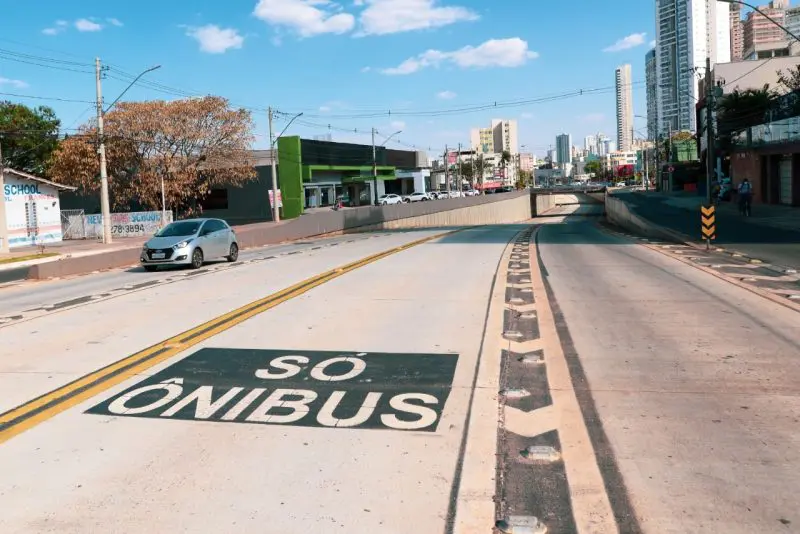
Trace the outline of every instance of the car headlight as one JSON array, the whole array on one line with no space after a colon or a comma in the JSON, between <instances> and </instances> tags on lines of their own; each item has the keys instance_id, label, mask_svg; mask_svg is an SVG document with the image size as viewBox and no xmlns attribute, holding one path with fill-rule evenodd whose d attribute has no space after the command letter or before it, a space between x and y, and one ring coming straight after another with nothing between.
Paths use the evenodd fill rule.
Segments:
<instances>
[{"instance_id":1,"label":"car headlight","mask_svg":"<svg viewBox=\"0 0 800 534\"><path fill-rule=\"evenodd\" d=\"M188 240L187 240L180 242L173 246L174 249L178 249L183 248L187 246L191 243L192 240L190 239Z\"/></svg>"}]
</instances>

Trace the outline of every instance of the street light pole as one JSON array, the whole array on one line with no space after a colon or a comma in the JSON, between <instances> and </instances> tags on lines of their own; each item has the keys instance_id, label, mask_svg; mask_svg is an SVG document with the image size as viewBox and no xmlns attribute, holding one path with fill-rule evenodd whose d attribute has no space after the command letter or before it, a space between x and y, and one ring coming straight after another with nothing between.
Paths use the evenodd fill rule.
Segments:
<instances>
[{"instance_id":1,"label":"street light pole","mask_svg":"<svg viewBox=\"0 0 800 534\"><path fill-rule=\"evenodd\" d=\"M377 131L373 126L372 131L372 161L373 189L374 205L378 205L378 185L377 164L376 147L375 136ZM384 147L393 137L402 133L402 130L398 130L386 138L380 147Z\"/></svg>"},{"instance_id":2,"label":"street light pole","mask_svg":"<svg viewBox=\"0 0 800 534\"><path fill-rule=\"evenodd\" d=\"M147 73L160 68L160 65L153 66L139 74L112 103L107 109L103 110L102 85L102 70L101 61L98 56L95 61L96 87L96 101L97 123L98 139L99 143L98 147L101 187L101 213L103 225L103 243L109 244L112 243L110 212L110 205L106 154L104 138L104 114L116 104L120 99L141 77ZM162 185L162 223L164 218L163 211L163 182Z\"/></svg>"},{"instance_id":3,"label":"street light pole","mask_svg":"<svg viewBox=\"0 0 800 534\"><path fill-rule=\"evenodd\" d=\"M276 138L273 133L273 124L274 112L271 106L268 111L269 136L270 140L271 160L272 197L272 201L271 205L273 222L280 222L280 213L278 201L278 181L277 174L278 156L276 148L277 141L296 119L304 114L301 112L292 118Z\"/></svg>"}]
</instances>

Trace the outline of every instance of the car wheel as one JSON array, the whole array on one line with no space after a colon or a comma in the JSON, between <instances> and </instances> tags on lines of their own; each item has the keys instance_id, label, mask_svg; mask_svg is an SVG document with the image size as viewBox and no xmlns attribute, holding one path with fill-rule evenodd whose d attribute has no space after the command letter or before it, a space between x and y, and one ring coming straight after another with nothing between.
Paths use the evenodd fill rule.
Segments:
<instances>
[{"instance_id":1,"label":"car wheel","mask_svg":"<svg viewBox=\"0 0 800 534\"><path fill-rule=\"evenodd\" d=\"M157 270L157 266L151 265L147 265L143 266L145 271L148 272L154 272Z\"/></svg>"},{"instance_id":2,"label":"car wheel","mask_svg":"<svg viewBox=\"0 0 800 534\"><path fill-rule=\"evenodd\" d=\"M239 253L239 249L237 243L232 243L230 246L229 256L226 256L226 260L229 262L233 262L237 261Z\"/></svg>"},{"instance_id":3,"label":"car wheel","mask_svg":"<svg viewBox=\"0 0 800 534\"><path fill-rule=\"evenodd\" d=\"M199 269L203 264L204 258L203 253L201 249L198 248L194 250L192 255L190 267L193 269Z\"/></svg>"}]
</instances>

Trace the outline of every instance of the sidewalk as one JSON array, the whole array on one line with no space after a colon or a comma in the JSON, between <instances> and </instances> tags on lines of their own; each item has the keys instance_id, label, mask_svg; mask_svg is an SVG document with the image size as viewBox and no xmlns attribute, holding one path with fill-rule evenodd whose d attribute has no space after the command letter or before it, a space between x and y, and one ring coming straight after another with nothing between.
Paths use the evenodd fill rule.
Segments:
<instances>
[{"instance_id":1,"label":"sidewalk","mask_svg":"<svg viewBox=\"0 0 800 534\"><path fill-rule=\"evenodd\" d=\"M753 217L741 217L735 204L730 202L724 202L717 209L716 222L717 236L714 245L779 266L796 269L800 268L800 209L785 206L763 205L753 205ZM615 193L617 198L626 202L637 215L687 236L692 241L701 241L700 206L705 198L692 195L672 195L654 192Z\"/></svg>"},{"instance_id":2,"label":"sidewalk","mask_svg":"<svg viewBox=\"0 0 800 534\"><path fill-rule=\"evenodd\" d=\"M46 244L42 246L28 246L12 248L9 253L0 253L0 271L14 269L51 261L56 261L68 257L78 257L102 253L110 251L141 247L143 243L147 241L148 237L134 237L132 238L117 238L112 243L107 245L95 240L66 240L61 242ZM6 260L39 255L42 251L46 255L40 258L22 261L2 262Z\"/></svg>"}]
</instances>

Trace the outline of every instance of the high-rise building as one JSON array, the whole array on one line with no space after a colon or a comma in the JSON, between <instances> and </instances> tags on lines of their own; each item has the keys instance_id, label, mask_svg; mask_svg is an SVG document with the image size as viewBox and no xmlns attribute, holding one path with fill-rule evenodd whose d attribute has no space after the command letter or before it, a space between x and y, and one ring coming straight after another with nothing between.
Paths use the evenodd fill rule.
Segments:
<instances>
[{"instance_id":1,"label":"high-rise building","mask_svg":"<svg viewBox=\"0 0 800 534\"><path fill-rule=\"evenodd\" d=\"M778 55L788 55L788 51L776 54L775 51L788 48L788 37L782 28L774 23L786 26L786 3L775 0L768 5L758 7L761 13L754 10L748 12L743 23L743 59L764 59Z\"/></svg>"},{"instance_id":2,"label":"high-rise building","mask_svg":"<svg viewBox=\"0 0 800 534\"><path fill-rule=\"evenodd\" d=\"M518 126L516 120L503 120L496 119L492 120L495 152L507 151L512 154L518 154Z\"/></svg>"},{"instance_id":3,"label":"high-rise building","mask_svg":"<svg viewBox=\"0 0 800 534\"><path fill-rule=\"evenodd\" d=\"M567 134L561 134L556 137L556 162L561 165L571 163L571 148L572 146L571 135Z\"/></svg>"},{"instance_id":4,"label":"high-rise building","mask_svg":"<svg viewBox=\"0 0 800 534\"><path fill-rule=\"evenodd\" d=\"M711 0L656 0L656 31L657 111L660 134L669 131L695 130L695 105L699 99L696 74L705 72L705 61L708 56L712 65L729 62L731 49L730 40L730 4Z\"/></svg>"},{"instance_id":5,"label":"high-rise building","mask_svg":"<svg viewBox=\"0 0 800 534\"><path fill-rule=\"evenodd\" d=\"M656 54L655 49L651 49L645 56L646 92L647 126L648 139L656 139L658 135L658 116L657 93L657 83Z\"/></svg>"},{"instance_id":6,"label":"high-rise building","mask_svg":"<svg viewBox=\"0 0 800 534\"><path fill-rule=\"evenodd\" d=\"M584 148L588 155L589 154L597 155L598 153L597 141L597 137L593 135L589 135L584 138Z\"/></svg>"},{"instance_id":7,"label":"high-rise building","mask_svg":"<svg viewBox=\"0 0 800 534\"><path fill-rule=\"evenodd\" d=\"M473 128L470 132L470 148L480 153L486 154L495 153L494 144L494 134L492 128Z\"/></svg>"},{"instance_id":8,"label":"high-rise building","mask_svg":"<svg viewBox=\"0 0 800 534\"><path fill-rule=\"evenodd\" d=\"M493 119L490 128L473 128L470 132L470 140L471 148L485 154L507 151L513 154L518 153L518 128L516 120L507 120Z\"/></svg>"},{"instance_id":9,"label":"high-rise building","mask_svg":"<svg viewBox=\"0 0 800 534\"><path fill-rule=\"evenodd\" d=\"M633 111L631 81L631 67L628 63L617 68L615 72L616 102L616 113L617 139L621 150L629 151L631 146L633 134L632 130L633 126Z\"/></svg>"},{"instance_id":10,"label":"high-rise building","mask_svg":"<svg viewBox=\"0 0 800 534\"><path fill-rule=\"evenodd\" d=\"M744 46L743 25L741 14L741 4L731 4L729 7L731 54L731 61L739 61L743 59Z\"/></svg>"}]
</instances>

